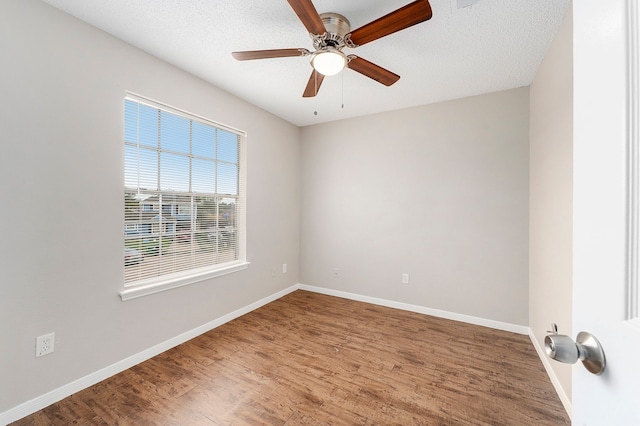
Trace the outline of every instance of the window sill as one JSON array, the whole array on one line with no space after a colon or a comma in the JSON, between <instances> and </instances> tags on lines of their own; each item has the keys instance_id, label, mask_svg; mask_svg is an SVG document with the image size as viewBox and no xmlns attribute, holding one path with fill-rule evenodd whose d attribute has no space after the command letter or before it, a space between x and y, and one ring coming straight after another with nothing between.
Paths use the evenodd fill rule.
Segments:
<instances>
[{"instance_id":1,"label":"window sill","mask_svg":"<svg viewBox=\"0 0 640 426\"><path fill-rule=\"evenodd\" d=\"M240 271L248 268L251 262L241 261L217 269L204 271L200 273L193 273L161 280L156 280L140 283L134 286L125 289L119 293L122 301L125 301L188 285L213 278Z\"/></svg>"}]
</instances>

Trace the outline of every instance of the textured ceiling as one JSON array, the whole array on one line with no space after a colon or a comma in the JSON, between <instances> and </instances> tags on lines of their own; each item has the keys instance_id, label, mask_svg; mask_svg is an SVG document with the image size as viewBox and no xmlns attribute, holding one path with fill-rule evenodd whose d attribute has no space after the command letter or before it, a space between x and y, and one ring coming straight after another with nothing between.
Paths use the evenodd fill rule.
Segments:
<instances>
[{"instance_id":1,"label":"textured ceiling","mask_svg":"<svg viewBox=\"0 0 640 426\"><path fill-rule=\"evenodd\" d=\"M569 5L569 0L454 0L430 0L434 16L430 20L355 49L345 49L345 54L353 53L402 76L395 85L387 87L348 69L336 76L326 77L316 98L301 98L312 70L306 57L296 57L238 62L232 58L231 51L285 48L313 48L310 38L286 0L42 0L208 82L299 126L308 125L530 85ZM313 0L318 13L335 12L347 16L353 30L412 1L410 0Z\"/></svg>"}]
</instances>

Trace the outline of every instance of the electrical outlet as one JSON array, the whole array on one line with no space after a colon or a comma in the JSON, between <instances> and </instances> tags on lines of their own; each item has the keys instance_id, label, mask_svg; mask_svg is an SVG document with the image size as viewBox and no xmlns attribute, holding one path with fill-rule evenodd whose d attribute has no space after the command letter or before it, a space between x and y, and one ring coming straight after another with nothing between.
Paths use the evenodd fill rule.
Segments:
<instances>
[{"instance_id":1,"label":"electrical outlet","mask_svg":"<svg viewBox=\"0 0 640 426\"><path fill-rule=\"evenodd\" d=\"M339 269L335 268L334 268L332 272L332 274L333 278L338 279L340 278L340 274Z\"/></svg>"},{"instance_id":2,"label":"electrical outlet","mask_svg":"<svg viewBox=\"0 0 640 426\"><path fill-rule=\"evenodd\" d=\"M287 273L287 264L285 263L283 264L282 265L282 272L283 274Z\"/></svg>"},{"instance_id":3,"label":"electrical outlet","mask_svg":"<svg viewBox=\"0 0 640 426\"><path fill-rule=\"evenodd\" d=\"M55 333L52 332L48 334L36 337L36 357L40 357L54 352Z\"/></svg>"},{"instance_id":4,"label":"electrical outlet","mask_svg":"<svg viewBox=\"0 0 640 426\"><path fill-rule=\"evenodd\" d=\"M407 273L403 273L402 276L402 283L405 284L409 284L409 274Z\"/></svg>"}]
</instances>

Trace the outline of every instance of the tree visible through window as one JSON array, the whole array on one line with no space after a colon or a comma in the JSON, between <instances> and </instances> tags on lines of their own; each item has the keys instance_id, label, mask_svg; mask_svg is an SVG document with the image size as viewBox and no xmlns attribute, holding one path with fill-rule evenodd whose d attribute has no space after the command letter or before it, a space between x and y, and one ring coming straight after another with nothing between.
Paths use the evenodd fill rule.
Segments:
<instances>
[{"instance_id":1,"label":"tree visible through window","mask_svg":"<svg viewBox=\"0 0 640 426\"><path fill-rule=\"evenodd\" d=\"M167 279L222 266L243 260L243 199L241 179L241 147L243 135L199 117L137 97L127 96L124 107L124 214L125 286L149 283L160 278Z\"/></svg>"}]
</instances>

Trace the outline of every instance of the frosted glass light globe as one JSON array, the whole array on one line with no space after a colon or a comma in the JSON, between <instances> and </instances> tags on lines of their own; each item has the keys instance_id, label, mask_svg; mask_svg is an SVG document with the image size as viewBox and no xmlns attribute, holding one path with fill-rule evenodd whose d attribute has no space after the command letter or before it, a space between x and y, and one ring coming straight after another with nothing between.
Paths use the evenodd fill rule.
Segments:
<instances>
[{"instance_id":1,"label":"frosted glass light globe","mask_svg":"<svg viewBox=\"0 0 640 426\"><path fill-rule=\"evenodd\" d=\"M327 47L313 54L311 61L312 67L318 72L326 76L330 76L338 74L345 67L348 62L346 55L337 49L331 47Z\"/></svg>"}]
</instances>

